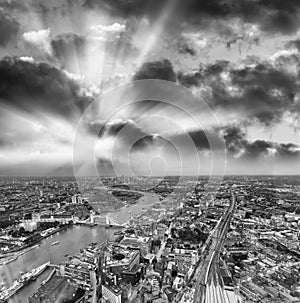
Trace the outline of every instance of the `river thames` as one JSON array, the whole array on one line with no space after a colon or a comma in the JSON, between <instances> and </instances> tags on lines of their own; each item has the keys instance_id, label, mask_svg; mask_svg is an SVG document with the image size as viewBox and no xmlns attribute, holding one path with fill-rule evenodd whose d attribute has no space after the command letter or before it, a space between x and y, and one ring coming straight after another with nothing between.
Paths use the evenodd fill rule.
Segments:
<instances>
[{"instance_id":1,"label":"river thames","mask_svg":"<svg viewBox=\"0 0 300 303\"><path fill-rule=\"evenodd\" d=\"M80 249L86 247L89 243L94 242L100 243L111 237L113 233L118 229L114 228L107 228L100 226L91 227L80 225L76 225L69 229L57 233L41 241L40 246L17 258L18 259L6 265L0 266L0 272L9 285L11 285L15 279L19 277L21 272L29 271L49 261L53 264L59 264L65 261L69 257L66 255L74 255L80 252ZM148 208L159 200L155 194L143 193L144 195L137 203L126 207L124 207L117 211L109 214L110 217L122 223L128 221L132 215L135 215ZM9 303L28 303L28 297L34 293L38 288L43 280L45 280L52 270L48 269L35 280L31 282L20 290L14 296L9 299ZM57 245L52 246L53 242L60 241Z\"/></svg>"}]
</instances>

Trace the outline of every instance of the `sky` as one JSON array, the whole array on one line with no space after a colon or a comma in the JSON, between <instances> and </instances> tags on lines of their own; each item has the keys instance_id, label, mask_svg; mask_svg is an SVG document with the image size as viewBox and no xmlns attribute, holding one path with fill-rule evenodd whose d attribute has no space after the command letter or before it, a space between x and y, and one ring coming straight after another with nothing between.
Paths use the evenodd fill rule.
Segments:
<instances>
[{"instance_id":1,"label":"sky","mask_svg":"<svg viewBox=\"0 0 300 303\"><path fill-rule=\"evenodd\" d=\"M282 174L298 174L300 167L300 137L299 133L300 95L299 81L300 63L300 0L187 0L183 1L175 0L54 0L48 1L26 0L0 0L0 175L40 176L49 175L123 175Z\"/></svg>"}]
</instances>

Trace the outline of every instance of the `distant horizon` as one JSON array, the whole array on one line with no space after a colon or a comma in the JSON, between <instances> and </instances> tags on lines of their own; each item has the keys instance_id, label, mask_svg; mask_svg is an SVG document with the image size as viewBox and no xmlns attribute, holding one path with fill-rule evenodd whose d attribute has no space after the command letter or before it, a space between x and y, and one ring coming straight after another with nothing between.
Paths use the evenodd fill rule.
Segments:
<instances>
[{"instance_id":1,"label":"distant horizon","mask_svg":"<svg viewBox=\"0 0 300 303\"><path fill-rule=\"evenodd\" d=\"M13 178L31 178L29 177L36 178L49 178L53 177L62 178L66 177L79 178L116 178L127 177L131 178L146 177L151 178L172 177L220 177L241 176L266 177L280 177L284 176L291 177L300 177L300 174L278 174L274 175L268 174L226 174L224 175L178 175L150 176L143 175L137 176L125 176L127 175L121 176L80 176L76 177L73 175L60 175L62 176L56 175L29 175L27 176L23 175L16 176L18 175L0 175L0 178L6 178L4 177Z\"/></svg>"}]
</instances>

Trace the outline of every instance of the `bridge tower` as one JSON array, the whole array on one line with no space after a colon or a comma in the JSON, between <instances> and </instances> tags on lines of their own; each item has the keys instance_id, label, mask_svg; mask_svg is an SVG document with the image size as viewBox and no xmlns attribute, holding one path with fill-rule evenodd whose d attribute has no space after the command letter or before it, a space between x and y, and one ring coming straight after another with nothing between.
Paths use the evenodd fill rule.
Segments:
<instances>
[{"instance_id":1,"label":"bridge tower","mask_svg":"<svg viewBox=\"0 0 300 303\"><path fill-rule=\"evenodd\" d=\"M94 223L94 213L92 210L90 213L90 222L93 223Z\"/></svg>"}]
</instances>

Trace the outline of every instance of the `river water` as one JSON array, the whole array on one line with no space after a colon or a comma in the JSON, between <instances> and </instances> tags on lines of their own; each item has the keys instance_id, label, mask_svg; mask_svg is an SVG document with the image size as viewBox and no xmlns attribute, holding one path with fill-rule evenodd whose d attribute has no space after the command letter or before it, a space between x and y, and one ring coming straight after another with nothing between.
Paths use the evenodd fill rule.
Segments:
<instances>
[{"instance_id":1,"label":"river water","mask_svg":"<svg viewBox=\"0 0 300 303\"><path fill-rule=\"evenodd\" d=\"M101 243L111 236L117 230L98 226L92 227L77 225L67 230L59 232L41 241L40 246L17 258L18 259L6 265L0 266L0 271L2 279L6 280L9 285L11 285L15 279L19 277L21 271L25 272L37 267L49 261L53 264L59 264L65 261L67 257L67 254L71 256L76 254L90 243L95 242ZM109 214L110 217L121 223L128 221L132 215L138 214L140 212L145 208L149 207L158 200L157 196L145 192L143 197L141 197L138 203L123 208L118 211ZM28 297L38 289L42 281L45 280L50 273L52 269L48 269L35 280L31 282L20 290L17 294L10 298L9 303L28 303ZM59 241L59 244L52 246L52 242Z\"/></svg>"},{"instance_id":2,"label":"river water","mask_svg":"<svg viewBox=\"0 0 300 303\"><path fill-rule=\"evenodd\" d=\"M149 193L142 193L143 195L139 200L139 202L135 204L129 205L126 207L122 207L119 211L115 212L108 213L108 216L119 223L122 224L128 221L133 216L138 214L142 211L141 210L149 208L150 206L159 201L159 197L155 194Z\"/></svg>"}]
</instances>

